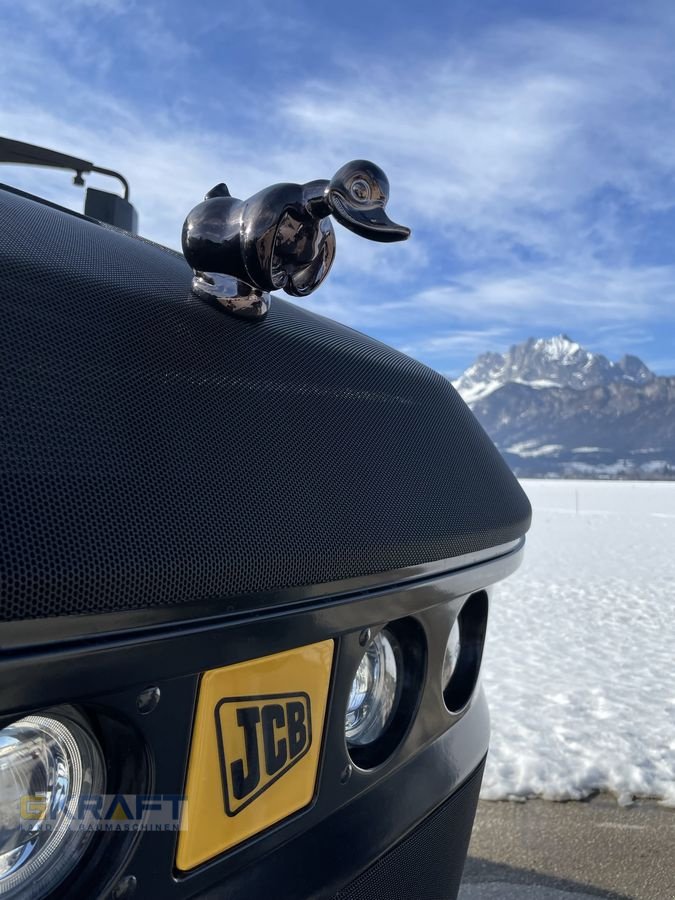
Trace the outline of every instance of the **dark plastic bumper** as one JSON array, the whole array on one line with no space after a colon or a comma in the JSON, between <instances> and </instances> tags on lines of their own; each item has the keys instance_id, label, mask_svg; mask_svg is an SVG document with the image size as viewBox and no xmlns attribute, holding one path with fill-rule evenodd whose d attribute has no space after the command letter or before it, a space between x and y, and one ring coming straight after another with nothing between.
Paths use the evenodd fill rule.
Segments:
<instances>
[{"instance_id":1,"label":"dark plastic bumper","mask_svg":"<svg viewBox=\"0 0 675 900\"><path fill-rule=\"evenodd\" d=\"M108 793L182 793L201 672L331 638L337 643L316 793L309 807L185 874L175 870L177 833L101 834L54 897L127 897L119 887L133 878L136 898L226 897L230 900L354 897L454 898L464 862L489 735L487 703L479 686L463 708L450 713L443 699L440 675L450 624L472 597L486 596L486 588L510 574L520 562L522 543L490 559L466 560L469 565L380 587L362 585L353 593L225 614L200 609L198 617L169 621L153 612L63 620L5 625L6 651L0 663L0 722L8 722L30 712L64 702L76 706L95 732L108 764ZM397 622L412 625L425 646L415 709L390 756L370 769L351 766L344 735L344 714L350 687L363 652L361 630ZM138 694L151 684L161 688L161 701L150 715L139 715ZM383 885L380 893L370 894L374 881Z\"/></svg>"},{"instance_id":2,"label":"dark plastic bumper","mask_svg":"<svg viewBox=\"0 0 675 900\"><path fill-rule=\"evenodd\" d=\"M335 812L332 816L250 867L233 874L228 880L191 896L200 898L238 900L267 897L280 900L454 900L458 892L477 805L485 758L474 761L476 753L486 753L489 727L485 702L482 695L469 716L394 774L354 802Z\"/></svg>"},{"instance_id":3,"label":"dark plastic bumper","mask_svg":"<svg viewBox=\"0 0 675 900\"><path fill-rule=\"evenodd\" d=\"M458 893L472 828L484 766L482 763L465 784L428 816L408 835L373 865L335 895L334 900L454 900Z\"/></svg>"}]
</instances>

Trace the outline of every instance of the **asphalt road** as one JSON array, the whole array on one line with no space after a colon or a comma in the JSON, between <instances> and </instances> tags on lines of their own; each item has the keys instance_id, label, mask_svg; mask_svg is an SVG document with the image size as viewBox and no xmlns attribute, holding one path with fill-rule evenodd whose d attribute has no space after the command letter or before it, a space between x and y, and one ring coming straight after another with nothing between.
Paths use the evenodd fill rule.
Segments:
<instances>
[{"instance_id":1,"label":"asphalt road","mask_svg":"<svg viewBox=\"0 0 675 900\"><path fill-rule=\"evenodd\" d=\"M629 807L619 807L614 798L601 795L585 802L558 803L532 800L525 803L503 802L480 802L477 814L459 900L571 900L575 898L612 898L616 900L675 900L675 811L650 801L639 802Z\"/></svg>"}]
</instances>

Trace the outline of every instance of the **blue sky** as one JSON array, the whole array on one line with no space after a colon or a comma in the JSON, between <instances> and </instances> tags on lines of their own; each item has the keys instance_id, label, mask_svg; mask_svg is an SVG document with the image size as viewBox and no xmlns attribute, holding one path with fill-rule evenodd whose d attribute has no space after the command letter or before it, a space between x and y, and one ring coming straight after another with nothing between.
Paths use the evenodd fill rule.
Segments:
<instances>
[{"instance_id":1,"label":"blue sky","mask_svg":"<svg viewBox=\"0 0 675 900\"><path fill-rule=\"evenodd\" d=\"M225 180L235 196L245 197L272 182L327 178L348 159L366 157L383 166L391 181L391 217L414 229L406 244L378 245L357 238L336 225L338 249L333 271L320 290L303 303L398 347L453 378L484 350L502 350L526 337L563 333L613 358L633 351L660 373L675 374L675 7L671 2L521 2L482 0L336 3L265 0L202 2L131 0L0 0L0 134L73 153L127 175L143 235L176 247L184 215L213 184ZM2 166L0 179L81 210L84 191L71 185L67 173ZM87 184L114 189L114 183L92 175Z\"/></svg>"}]
</instances>

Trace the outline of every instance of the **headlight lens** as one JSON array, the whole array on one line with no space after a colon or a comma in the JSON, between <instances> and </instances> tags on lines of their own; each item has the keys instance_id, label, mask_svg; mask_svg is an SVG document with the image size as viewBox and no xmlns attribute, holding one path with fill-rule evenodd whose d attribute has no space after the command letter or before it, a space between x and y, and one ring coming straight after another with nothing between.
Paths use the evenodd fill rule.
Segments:
<instances>
[{"instance_id":1,"label":"headlight lens","mask_svg":"<svg viewBox=\"0 0 675 900\"><path fill-rule=\"evenodd\" d=\"M459 617L455 621L451 629L445 651L442 670L442 689L445 690L448 686L457 666L459 658L461 645L460 622Z\"/></svg>"},{"instance_id":2,"label":"headlight lens","mask_svg":"<svg viewBox=\"0 0 675 900\"><path fill-rule=\"evenodd\" d=\"M91 817L83 800L104 791L104 768L100 750L93 737L75 723L46 714L28 716L0 730L0 896L4 900L20 893L22 898L42 897L57 885L80 858L92 836Z\"/></svg>"},{"instance_id":3,"label":"headlight lens","mask_svg":"<svg viewBox=\"0 0 675 900\"><path fill-rule=\"evenodd\" d=\"M395 650L396 638L384 629L369 644L360 663L350 691L345 722L345 731L348 744L355 746L363 746L371 743L383 734L394 712L399 676Z\"/></svg>"}]
</instances>

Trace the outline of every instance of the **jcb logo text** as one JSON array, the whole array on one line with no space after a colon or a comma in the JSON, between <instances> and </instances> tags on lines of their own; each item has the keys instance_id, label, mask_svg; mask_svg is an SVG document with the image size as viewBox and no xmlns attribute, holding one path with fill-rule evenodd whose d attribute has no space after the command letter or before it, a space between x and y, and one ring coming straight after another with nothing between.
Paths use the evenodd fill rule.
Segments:
<instances>
[{"instance_id":1,"label":"jcb logo text","mask_svg":"<svg viewBox=\"0 0 675 900\"><path fill-rule=\"evenodd\" d=\"M218 739L225 808L227 815L234 816L277 781L306 754L311 745L311 711L309 695L300 693L220 699L215 709L216 728Z\"/></svg>"}]
</instances>

